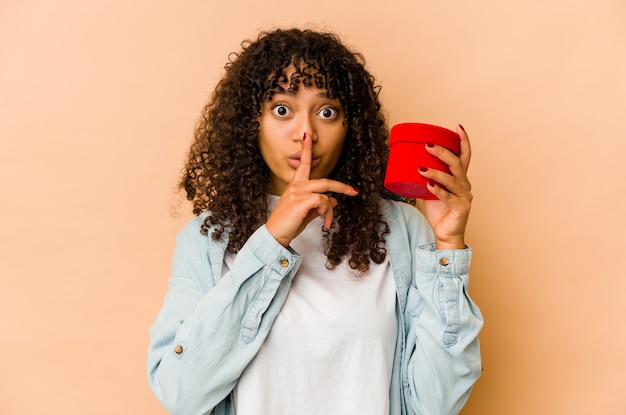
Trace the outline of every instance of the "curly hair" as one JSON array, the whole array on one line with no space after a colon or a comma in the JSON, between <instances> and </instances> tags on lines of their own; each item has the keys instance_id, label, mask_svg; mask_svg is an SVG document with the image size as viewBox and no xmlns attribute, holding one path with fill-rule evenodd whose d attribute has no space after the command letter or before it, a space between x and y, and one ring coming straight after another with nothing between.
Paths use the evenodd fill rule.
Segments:
<instances>
[{"instance_id":1,"label":"curly hair","mask_svg":"<svg viewBox=\"0 0 626 415\"><path fill-rule=\"evenodd\" d=\"M193 212L197 215L209 211L200 232L207 234L212 227L211 237L218 241L228 229L228 252L237 253L253 232L266 222L268 214L267 186L270 172L260 153L258 139L262 104L278 92L312 86L326 90L330 98L337 98L344 108L347 131L342 154L330 178L358 187L361 192L356 196L332 195L338 199L333 226L324 232L327 267L331 270L347 258L349 267L361 273L369 269L370 261L380 264L385 258L384 236L389 230L380 213L380 199L386 194L383 186L384 174L388 153L387 140L389 132L378 97L380 89L374 78L365 68L365 60L361 54L350 51L335 34L298 29L263 31L255 41L247 40L242 43L240 53L231 53L224 74L204 108L198 123L180 184L193 204ZM287 68L295 69L288 79Z\"/></svg>"}]
</instances>

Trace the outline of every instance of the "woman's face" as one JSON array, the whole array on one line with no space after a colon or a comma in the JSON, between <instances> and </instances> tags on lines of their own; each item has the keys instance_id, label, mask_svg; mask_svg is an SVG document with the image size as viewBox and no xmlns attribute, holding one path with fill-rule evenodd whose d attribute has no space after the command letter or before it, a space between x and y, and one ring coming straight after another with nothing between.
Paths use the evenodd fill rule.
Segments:
<instances>
[{"instance_id":1,"label":"woman's face","mask_svg":"<svg viewBox=\"0 0 626 415\"><path fill-rule=\"evenodd\" d=\"M345 114L339 100L328 98L326 90L301 85L296 94L288 92L274 94L272 100L264 102L261 109L259 137L259 145L262 157L270 170L270 190L273 194L281 195L289 184L299 163L303 137L306 132L307 139L312 139L312 160L310 178L314 179L327 177L335 167L340 157L348 128L344 124Z\"/></svg>"}]
</instances>

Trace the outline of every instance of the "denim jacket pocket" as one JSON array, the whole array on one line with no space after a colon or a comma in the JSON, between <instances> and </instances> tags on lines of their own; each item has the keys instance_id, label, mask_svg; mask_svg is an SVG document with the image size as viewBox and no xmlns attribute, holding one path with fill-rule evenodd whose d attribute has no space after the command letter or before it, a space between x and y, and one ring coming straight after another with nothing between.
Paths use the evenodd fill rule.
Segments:
<instances>
[{"instance_id":1,"label":"denim jacket pocket","mask_svg":"<svg viewBox=\"0 0 626 415\"><path fill-rule=\"evenodd\" d=\"M403 360L401 370L402 387L406 391L403 393L408 394L409 382L408 374L412 366L412 360L408 359L413 354L418 340L417 335L417 324L419 324L419 318L425 306L425 300L414 286L409 285L407 295L406 306L404 311L405 331L406 340Z\"/></svg>"},{"instance_id":2,"label":"denim jacket pocket","mask_svg":"<svg viewBox=\"0 0 626 415\"><path fill-rule=\"evenodd\" d=\"M416 287L410 285L407 296L406 311L409 316L414 318L419 317L425 305L425 300L421 295Z\"/></svg>"}]
</instances>

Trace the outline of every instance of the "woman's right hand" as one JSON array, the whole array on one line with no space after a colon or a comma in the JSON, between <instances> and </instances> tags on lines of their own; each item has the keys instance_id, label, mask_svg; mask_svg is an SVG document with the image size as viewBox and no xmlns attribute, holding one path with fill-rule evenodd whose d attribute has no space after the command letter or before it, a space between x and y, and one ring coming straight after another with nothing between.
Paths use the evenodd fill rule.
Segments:
<instances>
[{"instance_id":1,"label":"woman's right hand","mask_svg":"<svg viewBox=\"0 0 626 415\"><path fill-rule=\"evenodd\" d=\"M339 193L355 197L358 193L358 189L344 183L326 178L310 179L312 152L312 140L305 135L302 141L302 149L300 163L296 169L293 178L281 196L277 204L266 222L267 229L280 244L287 247L291 242L317 216L324 216L323 224L325 228L330 228L333 220L333 210L337 205L337 200L325 193L328 192Z\"/></svg>"}]
</instances>

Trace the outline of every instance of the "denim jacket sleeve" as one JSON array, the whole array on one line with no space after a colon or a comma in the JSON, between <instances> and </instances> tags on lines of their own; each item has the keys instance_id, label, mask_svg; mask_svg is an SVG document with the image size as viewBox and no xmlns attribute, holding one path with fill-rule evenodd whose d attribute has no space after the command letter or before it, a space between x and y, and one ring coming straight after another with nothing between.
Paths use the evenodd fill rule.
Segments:
<instances>
[{"instance_id":1,"label":"denim jacket sleeve","mask_svg":"<svg viewBox=\"0 0 626 415\"><path fill-rule=\"evenodd\" d=\"M383 205L383 211L390 230L387 240L392 267L397 280L401 325L404 334L401 365L403 397L407 415L447 415L458 414L467 400L474 384L482 370L478 336L483 324L482 314L468 294L469 270L472 257L472 249L454 250L435 250L434 235L427 221L419 211L406 203L389 202Z\"/></svg>"},{"instance_id":2,"label":"denim jacket sleeve","mask_svg":"<svg viewBox=\"0 0 626 415\"><path fill-rule=\"evenodd\" d=\"M468 294L468 275L471 258L471 249L442 251L436 251L430 247L420 247L415 254L416 273L414 283L409 286L406 311L408 331L407 342L408 350L413 350L408 362L409 404L415 414L458 414L468 399L472 387L482 370L478 336L483 324L481 313Z\"/></svg>"},{"instance_id":3,"label":"denim jacket sleeve","mask_svg":"<svg viewBox=\"0 0 626 415\"><path fill-rule=\"evenodd\" d=\"M286 298L290 283L301 262L300 256L277 243L264 226L257 230L238 253L230 270L221 275L224 247L224 243L212 241L210 236L200 235L198 217L178 235L167 292L162 308L150 331L151 341L148 354L148 374L151 387L156 396L171 414L191 415L212 414L214 408L230 394L242 372L258 352Z\"/></svg>"}]
</instances>

